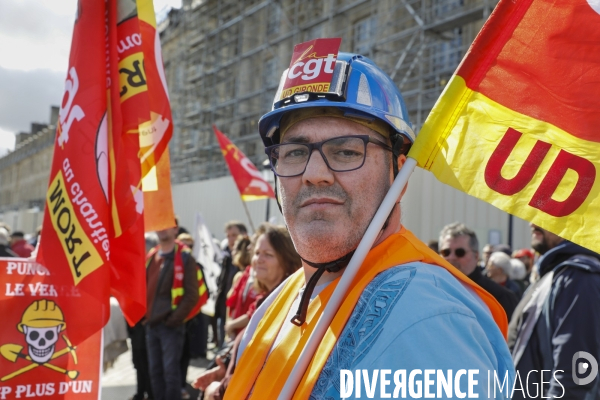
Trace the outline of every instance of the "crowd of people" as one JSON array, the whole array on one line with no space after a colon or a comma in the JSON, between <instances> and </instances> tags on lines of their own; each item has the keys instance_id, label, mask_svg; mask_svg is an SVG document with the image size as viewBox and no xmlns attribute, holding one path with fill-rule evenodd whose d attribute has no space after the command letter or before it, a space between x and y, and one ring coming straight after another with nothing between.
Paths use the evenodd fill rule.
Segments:
<instances>
[{"instance_id":1,"label":"crowd of people","mask_svg":"<svg viewBox=\"0 0 600 400\"><path fill-rule=\"evenodd\" d=\"M21 231L12 231L9 225L0 222L0 257L18 257L27 258L31 256L37 243L37 238L39 235L40 228L38 228L38 233L33 239L27 240L25 238L25 234Z\"/></svg>"},{"instance_id":2,"label":"crowd of people","mask_svg":"<svg viewBox=\"0 0 600 400\"><path fill-rule=\"evenodd\" d=\"M184 315L191 309L191 305L180 305L172 311L170 293L172 282L163 280L162 290L157 289L156 282L160 277L154 276L151 261L148 265L148 312L146 318L130 330L134 364L137 371L138 387L134 400L189 398L186 388L187 368L192 357L207 357L207 348L212 348L215 355L210 366L190 384L200 390L200 399L222 399L236 368L240 346L245 347L244 334L247 329L255 330L261 319L251 319L265 299L303 265L286 227L263 223L250 236L245 225L238 221L229 221L225 227L224 256L218 284L217 302L214 318L199 314L185 323ZM510 322L509 345L512 352L517 370L534 369L541 356L546 364L557 354L540 354L540 348L549 348L538 339L523 338L523 325L531 311L532 290L549 271L556 271L556 266L562 263L561 271L569 266L568 255L586 255L594 258L594 254L532 224L532 247L513 251L505 244L486 244L481 252L477 234L462 223L455 222L446 226L440 232L439 240L429 242L429 247L474 282L493 296L503 308ZM174 258L176 244L181 243L191 250L194 245L193 239L181 226L145 236L151 260L158 255L165 260ZM577 289L569 287L570 296L563 295L554 301L554 310L544 310L547 319L572 320L574 325L559 327L563 331L571 332L572 339L561 339L575 350L582 346L577 339L577 322L561 303L573 303ZM193 293L197 292L193 277L196 262L189 254L183 264L192 272L184 273L185 292ZM581 271L568 271L569 284L580 287L585 283L574 280ZM173 255L152 249L159 248L169 250L168 243L173 243ZM548 260L545 253L565 253ZM169 336L169 328L177 335L177 341ZM563 280L555 285L567 288L567 283ZM557 388L549 387L546 393L556 393ZM165 297L161 304L153 293ZM172 275L172 270L161 268L165 274ZM593 299L593 292L580 294ZM595 263L587 260L591 270ZM162 331L155 332L157 326L162 326ZM198 298L191 296L191 303Z\"/></svg>"},{"instance_id":3,"label":"crowd of people","mask_svg":"<svg viewBox=\"0 0 600 400\"><path fill-rule=\"evenodd\" d=\"M231 360L235 355L242 336L254 313L268 295L301 266L301 261L294 247L286 228L265 223L259 225L253 234L249 236L246 226L238 221L229 221L225 227L226 238L222 248L224 256L221 265L221 273L218 279L214 315L209 317L200 313L189 319L185 319L198 299L198 284L194 268L204 269L193 258L189 251L194 245L193 238L180 226L146 235L146 245L148 253L147 278L148 300L146 317L130 330L133 361L137 374L137 389L133 400L152 399L186 399L190 396L186 389L187 368L192 357L206 357L208 347L216 354L212 367L193 382L194 387L202 390L206 398L219 398L224 392L235 365ZM183 274L181 286L184 290L181 300L176 306L172 304L173 269L177 263L177 251L182 253Z\"/></svg>"}]
</instances>

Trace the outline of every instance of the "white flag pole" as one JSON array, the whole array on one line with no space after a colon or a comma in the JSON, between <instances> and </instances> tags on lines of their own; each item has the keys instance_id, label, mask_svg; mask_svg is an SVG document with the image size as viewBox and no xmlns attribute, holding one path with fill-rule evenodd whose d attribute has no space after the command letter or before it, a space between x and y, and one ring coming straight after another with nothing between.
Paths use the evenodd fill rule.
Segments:
<instances>
[{"instance_id":1,"label":"white flag pole","mask_svg":"<svg viewBox=\"0 0 600 400\"><path fill-rule=\"evenodd\" d=\"M339 308L354 278L368 253L371 249L392 209L403 190L417 163L413 158L407 158L370 224L366 232L344 272L339 282L316 325L315 329L309 338L307 343L279 395L277 400L287 400L292 398L300 381L328 328Z\"/></svg>"}]
</instances>

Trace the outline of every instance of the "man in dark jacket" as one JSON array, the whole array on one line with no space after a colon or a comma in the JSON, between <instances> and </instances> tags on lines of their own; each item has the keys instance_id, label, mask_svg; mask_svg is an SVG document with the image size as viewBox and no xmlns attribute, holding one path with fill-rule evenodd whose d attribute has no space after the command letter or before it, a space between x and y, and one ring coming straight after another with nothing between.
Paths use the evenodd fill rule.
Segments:
<instances>
[{"instance_id":1,"label":"man in dark jacket","mask_svg":"<svg viewBox=\"0 0 600 400\"><path fill-rule=\"evenodd\" d=\"M509 327L509 342L518 375L521 379L522 385L517 381L512 399L533 398L536 391L542 391L535 398L560 398L572 400L591 400L600 399L600 380L597 376L600 356L600 255L573 243L532 224L532 247L542 255L537 264L540 279L530 286L518 306ZM542 376L541 370L547 371Z\"/></svg>"},{"instance_id":2,"label":"man in dark jacket","mask_svg":"<svg viewBox=\"0 0 600 400\"><path fill-rule=\"evenodd\" d=\"M479 257L478 249L479 244L476 234L461 223L455 222L444 227L441 232L439 242L440 254L449 262L480 286L491 294L498 301L505 311L509 321L518 302L518 298L514 293L494 282L482 273L481 269L477 265Z\"/></svg>"},{"instance_id":3,"label":"man in dark jacket","mask_svg":"<svg viewBox=\"0 0 600 400\"><path fill-rule=\"evenodd\" d=\"M176 244L175 240L178 232L178 226L157 232L159 241L158 252L151 251L147 266L147 298L146 335L151 378L154 400L177 400L181 398L181 380L179 363L181 359L185 336L185 320L199 300L196 262L190 253L188 248L182 252L182 246ZM183 276L176 271L183 269Z\"/></svg>"}]
</instances>

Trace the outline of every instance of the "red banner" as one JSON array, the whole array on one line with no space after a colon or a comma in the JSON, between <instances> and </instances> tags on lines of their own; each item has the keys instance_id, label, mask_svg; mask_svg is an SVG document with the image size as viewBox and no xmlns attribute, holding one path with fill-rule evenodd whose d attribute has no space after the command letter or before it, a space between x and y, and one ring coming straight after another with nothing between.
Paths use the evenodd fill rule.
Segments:
<instances>
[{"instance_id":1,"label":"red banner","mask_svg":"<svg viewBox=\"0 0 600 400\"><path fill-rule=\"evenodd\" d=\"M78 304L81 309L87 310L88 306L83 302L84 297L76 285L64 283L51 273L49 269L28 259L12 258L2 258L0 262L0 278L4 286L0 296L0 312L5 327L0 330L0 399L28 398L32 397L49 399L96 400L99 396L101 365L101 331L97 332L75 346L73 339L78 333L80 326L77 313L72 313L68 304Z\"/></svg>"},{"instance_id":2,"label":"red banner","mask_svg":"<svg viewBox=\"0 0 600 400\"><path fill-rule=\"evenodd\" d=\"M70 335L73 343L78 344L99 330L109 318L109 292L117 298L128 321L132 324L145 314L145 290L143 204L143 194L141 190L141 176L139 135L134 127L149 119L148 102L135 95L144 91L143 57L140 49L141 37L138 32L135 2L119 7L118 14L115 0L104 2L80 1L74 28L69 65L69 72L65 85L65 92L60 112L38 260L50 270L55 281L63 285L75 285L80 295L80 301L61 304L62 311L78 322L78 329ZM139 103L146 104L144 112Z\"/></svg>"},{"instance_id":3,"label":"red banner","mask_svg":"<svg viewBox=\"0 0 600 400\"><path fill-rule=\"evenodd\" d=\"M147 90L150 114L147 119L140 127L140 134L139 138L143 180L144 202L146 209L153 211L145 213L145 231L156 231L172 227L175 219L172 200L170 176L170 163L167 145L172 136L173 128L173 123L161 53L160 39L156 26L156 22L152 0L137 0L139 25L144 56L144 65L147 82Z\"/></svg>"},{"instance_id":4,"label":"red banner","mask_svg":"<svg viewBox=\"0 0 600 400\"><path fill-rule=\"evenodd\" d=\"M249 201L268 198L276 198L273 190L267 181L265 181L260 172L248 158L221 132L213 124L213 129L216 135L226 162L235 181L243 201Z\"/></svg>"}]
</instances>

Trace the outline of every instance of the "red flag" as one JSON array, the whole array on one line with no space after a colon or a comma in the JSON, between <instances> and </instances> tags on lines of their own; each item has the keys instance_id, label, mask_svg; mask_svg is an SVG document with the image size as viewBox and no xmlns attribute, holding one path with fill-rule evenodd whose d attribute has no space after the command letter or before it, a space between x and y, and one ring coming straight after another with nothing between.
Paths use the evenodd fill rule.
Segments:
<instances>
[{"instance_id":1,"label":"red flag","mask_svg":"<svg viewBox=\"0 0 600 400\"><path fill-rule=\"evenodd\" d=\"M135 2L117 10L115 0L105 2L80 2L75 23L65 94L60 111L41 242L38 258L50 271L57 280L65 284L74 284L81 295L77 300L63 304L62 309L66 316L77 322L77 329L70 333L73 342L78 343L99 330L107 321L109 314L109 293L116 296L130 324L145 314L145 283L143 227L143 195L141 191L141 169L139 155L139 135L130 130L150 118L148 108L138 107L144 96L134 96L143 92L143 56L141 57L139 28L130 22L136 20ZM118 46L121 40L134 44L126 49ZM118 21L124 22L117 28Z\"/></svg>"},{"instance_id":2,"label":"red flag","mask_svg":"<svg viewBox=\"0 0 600 400\"><path fill-rule=\"evenodd\" d=\"M267 198L276 198L273 190L267 181L265 181L260 172L248 158L221 132L213 124L213 129L219 142L224 157L240 193L241 197L243 201L249 201Z\"/></svg>"},{"instance_id":3,"label":"red flag","mask_svg":"<svg viewBox=\"0 0 600 400\"><path fill-rule=\"evenodd\" d=\"M144 57L144 65L147 79L150 115L146 123L142 124L140 131L140 141L144 198L145 209L150 211L144 214L145 231L156 231L172 227L175 219L171 192L170 171L170 163L167 144L172 136L173 128L173 123L161 53L160 39L156 26L156 20L152 0L138 0L139 21Z\"/></svg>"}]
</instances>

